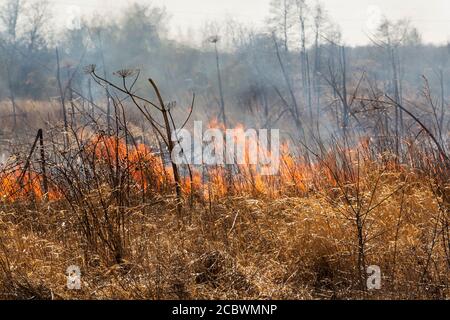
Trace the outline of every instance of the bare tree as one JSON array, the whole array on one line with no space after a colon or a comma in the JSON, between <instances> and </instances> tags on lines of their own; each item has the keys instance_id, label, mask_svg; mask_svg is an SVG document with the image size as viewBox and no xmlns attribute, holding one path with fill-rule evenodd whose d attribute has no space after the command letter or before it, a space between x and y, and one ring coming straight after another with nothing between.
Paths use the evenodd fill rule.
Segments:
<instances>
[{"instance_id":1,"label":"bare tree","mask_svg":"<svg viewBox=\"0 0 450 320\"><path fill-rule=\"evenodd\" d=\"M268 21L270 26L272 30L282 40L284 52L289 52L289 41L291 30L294 24L293 20L294 8L294 0L272 0L270 4L271 10L271 16Z\"/></svg>"},{"instance_id":2,"label":"bare tree","mask_svg":"<svg viewBox=\"0 0 450 320\"><path fill-rule=\"evenodd\" d=\"M219 42L220 38L216 35L209 38L209 42L213 43L214 45L216 61L216 66L218 79L218 83L220 99L220 104L222 120L223 125L226 127L227 123L226 119L225 106L225 102L224 98L222 80L220 64L219 56L218 47L217 43Z\"/></svg>"},{"instance_id":3,"label":"bare tree","mask_svg":"<svg viewBox=\"0 0 450 320\"><path fill-rule=\"evenodd\" d=\"M320 77L319 75L321 67L321 48L320 44L321 34L325 18L324 10L321 4L317 4L315 8L314 21L314 71L313 75L314 89L316 97L316 112L318 112L320 105L321 90L320 85Z\"/></svg>"},{"instance_id":4,"label":"bare tree","mask_svg":"<svg viewBox=\"0 0 450 320\"><path fill-rule=\"evenodd\" d=\"M305 137L305 134L301 117L301 113L299 107L296 96L295 97L294 91L289 74L287 71L282 59L277 40L274 32L272 35L277 57L278 62L290 96L291 104L284 98L279 89L276 86L275 89L278 95L287 109L290 113L293 119L303 138Z\"/></svg>"},{"instance_id":5,"label":"bare tree","mask_svg":"<svg viewBox=\"0 0 450 320\"><path fill-rule=\"evenodd\" d=\"M9 40L13 43L16 41L17 35L17 27L19 18L19 14L21 10L22 5L20 0L10 0L0 9L0 20L4 26L6 30L6 34Z\"/></svg>"},{"instance_id":6,"label":"bare tree","mask_svg":"<svg viewBox=\"0 0 450 320\"><path fill-rule=\"evenodd\" d=\"M302 84L305 103L308 108L310 120L314 119L313 118L312 103L311 90L311 83L310 72L309 59L306 47L306 43L307 39L306 32L307 16L309 8L308 7L305 0L296 0L296 5L297 9L300 28L300 44L301 66Z\"/></svg>"},{"instance_id":7,"label":"bare tree","mask_svg":"<svg viewBox=\"0 0 450 320\"><path fill-rule=\"evenodd\" d=\"M40 0L42 1L33 2L28 6L24 12L25 18L25 25L24 40L27 44L29 54L36 49L45 46L46 41L47 27L49 22L51 18L49 6L48 2L44 0Z\"/></svg>"},{"instance_id":8,"label":"bare tree","mask_svg":"<svg viewBox=\"0 0 450 320\"><path fill-rule=\"evenodd\" d=\"M440 141L442 145L444 142L444 138L443 134L444 130L444 119L446 115L446 111L445 86L444 87L445 79L444 72L442 68L440 68L438 74L439 78L440 96L440 111L438 115L437 127L438 127Z\"/></svg>"},{"instance_id":9,"label":"bare tree","mask_svg":"<svg viewBox=\"0 0 450 320\"><path fill-rule=\"evenodd\" d=\"M60 97L60 101L62 109L63 119L64 128L64 132L65 140L64 138L65 147L68 147L68 140L67 142L68 136L68 126L67 113L65 101L65 90L62 83L61 76L61 72L59 51L57 47L55 50L56 54L56 64L57 62L56 76Z\"/></svg>"},{"instance_id":10,"label":"bare tree","mask_svg":"<svg viewBox=\"0 0 450 320\"><path fill-rule=\"evenodd\" d=\"M348 83L347 74L347 60L346 49L344 45L337 44L331 41L334 55L338 58L337 64L336 68L334 61L335 60L329 59L328 64L328 72L322 74L324 79L329 85L333 91L336 98L335 100L340 102L342 109L342 121L339 121L339 115L336 111L336 116L338 124L338 127L342 127L343 134L346 135L348 130L350 114L350 106L348 95L347 81Z\"/></svg>"},{"instance_id":11,"label":"bare tree","mask_svg":"<svg viewBox=\"0 0 450 320\"><path fill-rule=\"evenodd\" d=\"M385 50L389 61L389 67L391 71L391 88L394 99L397 104L402 104L402 96L401 89L402 85L401 80L401 63L399 55L399 46L406 44L410 44L414 42L420 41L420 37L416 29L411 27L408 20L401 20L394 22L384 19L378 28L375 35L369 35L370 40L377 46ZM395 107L395 121L394 125L395 139L395 146L397 155L400 155L400 142L404 133L403 111L399 107Z\"/></svg>"},{"instance_id":12,"label":"bare tree","mask_svg":"<svg viewBox=\"0 0 450 320\"><path fill-rule=\"evenodd\" d=\"M17 108L13 83L13 77L11 67L15 65L15 53L17 38L17 29L19 17L22 8L20 0L9 0L0 11L0 20L5 27L6 31L5 33L6 37L6 45L1 45L4 52L4 57L3 62L5 67L10 101L12 106L13 118L13 130L15 130L17 126Z\"/></svg>"}]
</instances>

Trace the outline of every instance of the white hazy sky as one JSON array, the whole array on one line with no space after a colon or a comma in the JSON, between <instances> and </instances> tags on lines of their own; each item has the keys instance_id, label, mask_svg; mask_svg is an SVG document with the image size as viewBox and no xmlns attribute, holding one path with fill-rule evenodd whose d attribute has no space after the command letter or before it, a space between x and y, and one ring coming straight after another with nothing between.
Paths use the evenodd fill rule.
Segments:
<instances>
[{"instance_id":1,"label":"white hazy sky","mask_svg":"<svg viewBox=\"0 0 450 320\"><path fill-rule=\"evenodd\" d=\"M418 28L422 35L425 42L430 43L444 43L450 40L450 0L321 0L331 18L341 26L345 42L352 45L368 43L365 31L382 15L392 19L409 18L412 24ZM189 28L196 29L201 27L207 21L222 21L229 17L234 17L236 20L256 26L264 26L264 21L269 12L269 0L112 0L47 0L55 6L55 10L62 15L90 14L95 11L104 15L110 15L120 12L121 8L132 2L151 3L161 6L165 6L172 17L170 24L172 35L178 34L179 30L186 32ZM60 23L64 24L64 18L60 18ZM308 0L313 4L316 0Z\"/></svg>"}]
</instances>

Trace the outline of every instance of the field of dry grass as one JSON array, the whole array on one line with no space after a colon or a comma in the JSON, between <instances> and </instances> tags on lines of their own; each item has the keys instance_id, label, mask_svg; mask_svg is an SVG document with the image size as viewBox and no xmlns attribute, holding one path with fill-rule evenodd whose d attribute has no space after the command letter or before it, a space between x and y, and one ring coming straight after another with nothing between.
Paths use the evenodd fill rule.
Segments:
<instances>
[{"instance_id":1,"label":"field of dry grass","mask_svg":"<svg viewBox=\"0 0 450 320\"><path fill-rule=\"evenodd\" d=\"M308 0L259 0L257 11L249 1L234 8L191 1L187 12L181 3L164 6L150 1L94 1L0 0L0 235L0 300L255 300L450 300L450 39L444 35L449 20L438 16L443 6L429 4L423 12L405 10L406 1L395 1L397 6L349 3L339 6Z\"/></svg>"},{"instance_id":2,"label":"field of dry grass","mask_svg":"<svg viewBox=\"0 0 450 320\"><path fill-rule=\"evenodd\" d=\"M197 173L190 184L184 178L183 199L178 200L173 191L171 178L158 158L141 145L127 146L122 138L91 135L84 140L95 141L93 149L85 144L81 149L73 142L73 149L48 158L47 175L49 190L43 191L39 160L20 180L21 171L3 169L0 212L0 299L363 299L448 299L450 295L448 224L449 192L448 179L442 177L449 171L436 171L440 166L431 158L415 149L409 154L415 157L407 164L398 164L389 157L374 152L369 142L363 143L350 150L332 148L313 164L306 164L288 152L283 154L280 176L264 178L253 175L251 169L241 171L227 186L225 170L209 172L208 179L200 178ZM378 265L382 272L382 289L368 291L366 287L366 267ZM68 290L66 270L69 265L81 266L82 290ZM76 150L80 160L75 161L69 155Z\"/></svg>"},{"instance_id":3,"label":"field of dry grass","mask_svg":"<svg viewBox=\"0 0 450 320\"><path fill-rule=\"evenodd\" d=\"M53 99L52 101L44 101L22 100L15 101L17 105L16 116L16 121L20 124L16 130L24 129L37 128L43 127L48 121L55 121L60 118L60 107L57 100ZM13 126L14 126L12 106L10 101L2 100L4 101L0 101L0 117L2 125L0 129L0 139L2 135L8 137L14 129Z\"/></svg>"}]
</instances>

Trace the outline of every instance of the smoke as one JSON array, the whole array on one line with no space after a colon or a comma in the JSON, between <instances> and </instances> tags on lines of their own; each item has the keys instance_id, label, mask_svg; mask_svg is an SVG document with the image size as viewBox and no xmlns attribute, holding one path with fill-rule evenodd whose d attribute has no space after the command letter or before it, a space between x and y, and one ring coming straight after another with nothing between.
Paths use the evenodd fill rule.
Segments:
<instances>
[{"instance_id":1,"label":"smoke","mask_svg":"<svg viewBox=\"0 0 450 320\"><path fill-rule=\"evenodd\" d=\"M91 99L102 108L106 103L105 88L89 81L82 71L84 65L95 64L101 75L118 84L121 80L112 74L119 69L141 70L133 89L139 94L154 100L146 79L151 78L157 82L166 101L176 101L175 116L183 118L194 92L197 96L193 120L227 119L231 127L240 123L252 128L281 128L284 135L305 136L311 132L332 135L348 129L366 133L368 127L375 127L375 117L356 98L374 98L374 93L383 93L403 99L418 101L423 85L422 74L427 77L433 95L443 107L448 104L449 80L448 47L424 45L414 25L403 21L387 21L380 7L373 5L367 7L365 21L369 45L356 47L343 47L338 25L322 10L317 11L311 2L307 1L301 20L294 1L289 7L291 14L284 16L282 9L267 11L269 25L258 28L250 28L234 19L228 19L226 24L210 23L190 38L200 37L204 40L200 46L191 44L183 39L173 39L168 34L174 22L171 12L162 7L133 4L125 8L120 15L82 17L84 13L79 5L70 4L58 18L65 21L65 30L57 32L51 28L50 17L41 8L29 6L19 10L19 22L27 18L29 30L37 30L33 37L29 32L18 33L17 40L2 44L0 48L0 63L4 76L0 81L0 100L25 99L46 100L60 95L56 81L55 46L60 50L60 73L63 87L71 88L76 99ZM3 16L11 17L12 12L3 9ZM12 37L4 32L0 36L5 39ZM218 38L217 42L206 41L212 37ZM284 3L276 0L273 5L278 6ZM303 35L301 25L303 19L305 30ZM28 17L41 17L34 20Z\"/></svg>"}]
</instances>

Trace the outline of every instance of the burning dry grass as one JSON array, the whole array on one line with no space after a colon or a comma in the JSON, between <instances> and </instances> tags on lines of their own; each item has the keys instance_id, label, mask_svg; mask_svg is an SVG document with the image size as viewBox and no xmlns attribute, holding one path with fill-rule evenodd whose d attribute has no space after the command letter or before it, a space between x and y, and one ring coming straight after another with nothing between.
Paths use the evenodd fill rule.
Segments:
<instances>
[{"instance_id":1,"label":"burning dry grass","mask_svg":"<svg viewBox=\"0 0 450 320\"><path fill-rule=\"evenodd\" d=\"M96 206L99 222L104 224L100 193L104 199L114 199L114 190L103 188L99 193L86 196L86 206L69 206L62 200L36 203L33 207L29 203L17 202L4 206L0 215L0 280L0 296L7 299L202 299L238 299L383 298L449 298L449 273L444 248L439 231L443 218L438 201L430 189L427 179L411 170L385 170L367 166L361 173L369 191L377 179L379 186L373 196L362 193L361 197L377 205L366 218L364 265L379 265L383 273L382 290L366 292L359 289L358 254L358 237L354 219L349 218L351 204L342 200L342 194L331 186L319 192L280 196L258 195L230 196L195 202L192 207L183 209L184 222L180 223L175 200L171 197L162 195L141 203L134 199L125 209L126 221L123 225L120 264L111 255L117 248L108 248L114 241L102 243L101 239L95 240L97 245L93 246L80 224L87 207ZM67 291L65 271L69 265L80 265L82 273L82 291ZM119 210L112 200L107 209L110 214ZM105 237L117 234L104 232Z\"/></svg>"},{"instance_id":2,"label":"burning dry grass","mask_svg":"<svg viewBox=\"0 0 450 320\"><path fill-rule=\"evenodd\" d=\"M182 198L174 196L172 171L165 161L163 151L157 152L135 140L127 130L119 130L118 118L115 136L110 136L99 130L79 130L65 137L71 142L68 148L53 134L45 141L47 150L32 160L25 171L24 160L18 159L0 172L0 298L5 299L317 299L380 298L407 299L449 299L450 255L448 222L449 202L448 169L430 149L415 147L407 150L402 164L387 152L378 152L367 139L351 148L335 142L330 148L319 146L312 162L297 156L284 145L279 176L259 176L252 166L233 166L231 174L227 167L187 168L180 166ZM380 266L383 276L381 290L368 291L366 287L366 268L371 265ZM80 266L82 274L82 290L67 290L66 269L72 265Z\"/></svg>"}]
</instances>

